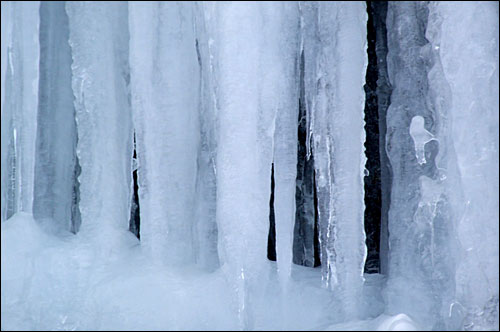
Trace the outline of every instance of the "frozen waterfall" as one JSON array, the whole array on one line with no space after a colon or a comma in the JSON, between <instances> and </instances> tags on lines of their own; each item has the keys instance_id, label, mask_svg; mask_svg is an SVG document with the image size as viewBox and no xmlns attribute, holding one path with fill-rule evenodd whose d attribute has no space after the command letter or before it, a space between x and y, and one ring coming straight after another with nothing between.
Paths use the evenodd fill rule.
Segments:
<instances>
[{"instance_id":1,"label":"frozen waterfall","mask_svg":"<svg viewBox=\"0 0 500 332\"><path fill-rule=\"evenodd\" d=\"M159 2L1 1L1 330L499 330L499 2L319 2Z\"/></svg>"}]
</instances>

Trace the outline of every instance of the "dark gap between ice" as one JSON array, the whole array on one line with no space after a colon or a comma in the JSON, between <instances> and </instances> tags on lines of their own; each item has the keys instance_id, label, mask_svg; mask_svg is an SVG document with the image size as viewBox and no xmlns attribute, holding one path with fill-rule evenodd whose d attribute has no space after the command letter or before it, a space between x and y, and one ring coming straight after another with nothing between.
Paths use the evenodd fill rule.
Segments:
<instances>
[{"instance_id":1,"label":"dark gap between ice","mask_svg":"<svg viewBox=\"0 0 500 332\"><path fill-rule=\"evenodd\" d=\"M367 171L364 178L365 203L364 220L364 224L366 236L367 256L365 266L365 273L378 273L380 269L380 239L381 217L381 181L379 143L379 123L377 89L377 79L378 79L376 46L376 34L373 16L373 9L371 5L371 1L367 1L367 10L368 14L367 29L367 39L368 45L367 49L368 59L368 64L366 72L366 82L364 87L365 93L365 126L366 140L364 145L367 160L365 168Z\"/></svg>"},{"instance_id":2,"label":"dark gap between ice","mask_svg":"<svg viewBox=\"0 0 500 332\"><path fill-rule=\"evenodd\" d=\"M138 184L137 168L135 168L132 173L133 179L133 195L131 205L131 211L129 223L129 230L140 240L140 208L138 190L139 189ZM134 146L133 155L134 164L136 165L137 156L136 151L136 136L134 132L133 143L133 148Z\"/></svg>"}]
</instances>

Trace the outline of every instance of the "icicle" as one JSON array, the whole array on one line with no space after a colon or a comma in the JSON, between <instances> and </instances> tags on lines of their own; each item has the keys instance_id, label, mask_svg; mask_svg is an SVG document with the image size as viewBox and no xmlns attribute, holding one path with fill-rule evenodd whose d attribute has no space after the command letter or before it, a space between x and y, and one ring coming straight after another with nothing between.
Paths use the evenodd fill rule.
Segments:
<instances>
[{"instance_id":1,"label":"icicle","mask_svg":"<svg viewBox=\"0 0 500 332\"><path fill-rule=\"evenodd\" d=\"M297 164L297 131L299 79L299 20L297 3L283 3L279 5L275 4L264 7L264 19L268 24L265 29L269 32L265 35L263 49L263 62L262 69L265 74L262 89L266 94L261 105L267 112L275 112L274 155L274 173L275 183L274 206L276 229L276 247L278 271L282 286L286 287L290 276L293 252L293 239L295 220L295 195Z\"/></svg>"},{"instance_id":2,"label":"icicle","mask_svg":"<svg viewBox=\"0 0 500 332\"><path fill-rule=\"evenodd\" d=\"M70 230L73 223L79 223L79 220L73 220L72 215L74 209L78 209L74 204L73 196L76 179L76 146L77 138L73 92L71 88L72 73L71 68L72 59L70 46L68 42L69 36L68 18L65 9L65 2L42 2L40 10L40 42L41 46L40 57L40 73L39 96L35 168L35 188L34 193L33 216L38 219L52 218L61 229Z\"/></svg>"},{"instance_id":3,"label":"icicle","mask_svg":"<svg viewBox=\"0 0 500 332\"><path fill-rule=\"evenodd\" d=\"M200 147L198 153L198 161L196 185L196 203L194 245L197 265L209 270L213 270L219 267L219 260L217 248L216 198L216 177L215 170L216 148L216 125L214 89L210 52L209 43L209 34L205 20L204 3L197 2L195 7L196 47L198 62L200 69L199 91L200 97L199 105Z\"/></svg>"},{"instance_id":4,"label":"icicle","mask_svg":"<svg viewBox=\"0 0 500 332\"><path fill-rule=\"evenodd\" d=\"M176 264L194 262L193 239L192 230L193 226L197 168L197 157L199 142L199 119L200 69L198 61L194 21L195 9L193 3L130 3L130 14L132 85L132 97L137 130L137 149L139 161L139 188L141 207L141 239L144 245L157 259Z\"/></svg>"},{"instance_id":5,"label":"icicle","mask_svg":"<svg viewBox=\"0 0 500 332\"><path fill-rule=\"evenodd\" d=\"M267 207L269 202L274 123L276 115L276 102L269 85L275 72L274 64L263 51L265 46L274 47L269 41L275 38L276 31L267 28L268 22L263 19L267 11L271 10L271 4L256 5L249 3L215 3L208 13L209 46L214 57L215 90L217 97L218 135L217 146L217 219L219 239L219 252L223 268L236 290L241 328L252 329L252 294L256 294L255 290L262 287L257 278L261 275L266 262L266 248L269 220Z\"/></svg>"},{"instance_id":6,"label":"icicle","mask_svg":"<svg viewBox=\"0 0 500 332\"><path fill-rule=\"evenodd\" d=\"M38 12L40 3L36 2L15 2L1 6L6 10L6 22L2 24L2 35L5 27L6 45L2 40L2 200L2 220L6 219L19 211L32 213L33 191L34 159L38 86L38 68L39 46L38 38L39 18Z\"/></svg>"},{"instance_id":7,"label":"icicle","mask_svg":"<svg viewBox=\"0 0 500 332\"><path fill-rule=\"evenodd\" d=\"M132 140L133 136L128 91L129 72L128 67L128 17L127 4L123 2L99 3L67 2L66 9L69 18L70 44L72 52L72 86L75 99L76 119L78 135L77 154L82 169L79 178L81 195L80 206L82 222L81 233L94 241L104 248L105 255L112 250L119 250L120 234L128 234L128 220L130 211Z\"/></svg>"},{"instance_id":8,"label":"icicle","mask_svg":"<svg viewBox=\"0 0 500 332\"><path fill-rule=\"evenodd\" d=\"M345 317L356 317L358 308L357 303L360 297L363 280L363 270L366 253L363 219L364 203L363 181L365 160L363 144L365 139L363 118L364 96L364 77L367 64L366 51L366 8L361 3L319 3L317 8L309 4L305 12L312 16L317 15L316 19L309 18L306 22L311 22L312 27L306 27L306 35L316 35L319 41L318 46L305 44L306 72L306 97L312 112L311 121L318 196L319 222L323 276L326 286L339 293ZM358 58L351 55L359 54Z\"/></svg>"}]
</instances>

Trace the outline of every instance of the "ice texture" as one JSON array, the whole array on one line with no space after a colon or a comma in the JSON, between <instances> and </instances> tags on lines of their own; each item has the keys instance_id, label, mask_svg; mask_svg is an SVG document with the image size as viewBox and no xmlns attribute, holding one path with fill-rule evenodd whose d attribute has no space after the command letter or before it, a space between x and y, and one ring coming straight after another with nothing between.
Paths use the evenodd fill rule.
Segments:
<instances>
[{"instance_id":1,"label":"ice texture","mask_svg":"<svg viewBox=\"0 0 500 332\"><path fill-rule=\"evenodd\" d=\"M33 214L36 219L53 219L59 228L76 231L80 221L78 215L72 211L79 211L76 205L75 188L77 173L76 147L77 139L74 102L74 97L71 85L72 74L71 69L72 58L69 42L69 25L64 2L44 2L40 4L40 67L39 92L37 122Z\"/></svg>"},{"instance_id":2,"label":"ice texture","mask_svg":"<svg viewBox=\"0 0 500 332\"><path fill-rule=\"evenodd\" d=\"M388 69L393 91L387 115L387 149L393 174L389 220L389 268L387 289L388 313L404 312L411 315L426 329L498 329L498 97L498 6L485 3L453 4L453 8L439 2L423 3L402 3L390 2L388 12Z\"/></svg>"},{"instance_id":3,"label":"ice texture","mask_svg":"<svg viewBox=\"0 0 500 332\"><path fill-rule=\"evenodd\" d=\"M103 256L119 249L120 234L128 230L128 219L130 214L132 166L132 121L128 87L129 82L128 49L128 4L124 2L94 3L86 2L66 2L66 9L69 20L69 39L72 55L72 87L75 99L76 121L78 133L78 142L76 151L81 167L81 174L78 178L80 189L81 233L103 248Z\"/></svg>"},{"instance_id":4,"label":"ice texture","mask_svg":"<svg viewBox=\"0 0 500 332\"><path fill-rule=\"evenodd\" d=\"M214 73L217 84L216 90L217 106L217 156L216 163L217 195L217 215L219 255L223 269L234 284L241 328L252 328L252 314L250 310L254 309L250 295L251 290L259 286L255 279L265 268L269 211L266 207L269 203L274 126L276 115L276 101L266 94L274 90L265 91L268 83L261 78L273 74L272 62L262 50L266 44L276 38L273 31L265 28L276 18L263 19L274 7L268 3L256 5L251 3L215 3L208 9L209 41L212 45L211 56L217 58ZM270 51L270 56L278 56Z\"/></svg>"},{"instance_id":5,"label":"ice texture","mask_svg":"<svg viewBox=\"0 0 500 332\"><path fill-rule=\"evenodd\" d=\"M1 2L1 20L1 284L1 330L168 330L309 330L498 330L499 106L498 3L492 2L230 2ZM381 209L381 274L363 274L366 254L363 222L365 158L364 86L367 63L367 5L371 5L375 34L382 204ZM131 231L129 217L140 210L140 241ZM277 263L266 259L267 245L276 250Z\"/></svg>"},{"instance_id":6,"label":"ice texture","mask_svg":"<svg viewBox=\"0 0 500 332\"><path fill-rule=\"evenodd\" d=\"M2 38L2 80L2 200L2 220L7 219L15 213L19 211L31 212L33 200L35 134L36 130L36 116L38 89L38 70L39 48L38 33L39 17L38 13L40 2L14 2L3 5L5 12L5 23L2 23L2 33L5 33L5 43Z\"/></svg>"},{"instance_id":7,"label":"ice texture","mask_svg":"<svg viewBox=\"0 0 500 332\"><path fill-rule=\"evenodd\" d=\"M449 188L452 214L457 237L460 244L455 276L456 290L456 300L449 308L449 313L456 321L454 327L470 330L497 330L499 326L499 260L499 168L499 15L498 3L478 2L443 3L437 2L431 4L429 13L435 27L433 33L428 35L428 39L432 41L433 50L439 55L444 76L444 84L436 84L435 92L438 98L446 100L441 106L448 119L447 131L449 148L453 156L440 162L448 167Z\"/></svg>"},{"instance_id":8,"label":"ice texture","mask_svg":"<svg viewBox=\"0 0 500 332\"><path fill-rule=\"evenodd\" d=\"M139 196L141 207L141 239L144 246L157 260L177 264L194 262L193 233L195 196L197 175L197 156L199 145L200 68L197 54L194 18L195 8L194 3L169 3L155 2L145 3L131 2L129 11L131 44L130 49L130 63L132 75L132 99L136 132L138 160Z\"/></svg>"},{"instance_id":9,"label":"ice texture","mask_svg":"<svg viewBox=\"0 0 500 332\"><path fill-rule=\"evenodd\" d=\"M320 236L322 269L326 286L338 293L347 317L356 317L359 296L363 283L363 271L366 254L365 237L363 221L364 205L364 193L363 180L365 160L363 143L365 139L364 119L364 77L367 64L366 49L366 6L362 3L319 3L304 3L304 15L306 20L304 50L306 59L305 70L305 78L307 107L311 110L310 127L313 143L318 201L318 224ZM363 54L363 56L352 58L349 54Z\"/></svg>"},{"instance_id":10,"label":"ice texture","mask_svg":"<svg viewBox=\"0 0 500 332\"><path fill-rule=\"evenodd\" d=\"M437 217L435 211L437 201L427 201L419 179L434 179L436 167L434 161L437 146L426 145L426 153L433 152L433 155L424 156L423 148L428 139L429 133L436 130L435 122L439 120L434 110L427 102L429 91L428 75L430 56L422 51L429 45L425 37L428 14L427 5L423 3L411 2L389 2L387 16L388 46L387 60L389 77L392 88L391 102L387 112L386 150L391 164L392 176L391 203L389 213L389 270L387 290L388 314L402 312L408 313L431 328L439 319L439 314L441 298L434 296L440 280L446 276L448 265L444 261L437 264L432 258L438 251L433 242L433 233L439 229L444 233L451 222L441 211ZM424 129L424 121L430 124ZM423 164L424 157L428 163ZM442 252L448 252L449 248Z\"/></svg>"},{"instance_id":11,"label":"ice texture","mask_svg":"<svg viewBox=\"0 0 500 332\"><path fill-rule=\"evenodd\" d=\"M427 131L424 126L425 121L422 116L416 115L411 120L409 131L414 143L415 152L418 163L421 165L426 163L425 152L424 147L425 149L425 144L435 139L433 134Z\"/></svg>"},{"instance_id":12,"label":"ice texture","mask_svg":"<svg viewBox=\"0 0 500 332\"><path fill-rule=\"evenodd\" d=\"M274 194L274 207L276 234L276 249L278 273L281 282L285 287L290 277L293 254L293 238L295 222L295 197L297 170L297 128L299 89L299 18L299 7L297 2L291 2L278 5L270 4L264 12L264 19L267 23L265 28L273 33L267 34L264 40L262 62L265 83L262 88L263 96L263 108L276 113L274 127L274 156L273 154L275 187Z\"/></svg>"}]
</instances>

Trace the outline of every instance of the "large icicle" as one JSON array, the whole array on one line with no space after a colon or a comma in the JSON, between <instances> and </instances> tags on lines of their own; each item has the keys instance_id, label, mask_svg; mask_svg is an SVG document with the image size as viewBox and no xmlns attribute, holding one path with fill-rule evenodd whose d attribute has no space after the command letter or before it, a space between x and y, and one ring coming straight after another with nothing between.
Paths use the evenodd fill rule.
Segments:
<instances>
[{"instance_id":1,"label":"large icicle","mask_svg":"<svg viewBox=\"0 0 500 332\"><path fill-rule=\"evenodd\" d=\"M13 2L6 6L7 11L6 15L11 15L12 25L6 27L6 33L13 35L6 36L8 44L6 47L7 59L2 59L6 71L2 89L6 96L1 98L4 103L2 107L2 180L2 203L4 207L2 219L8 218L18 211L32 212L33 193L34 159L38 86L38 69L39 47L38 37L39 19L39 1L34 2ZM9 25L9 18L5 24Z\"/></svg>"},{"instance_id":2,"label":"large icicle","mask_svg":"<svg viewBox=\"0 0 500 332\"><path fill-rule=\"evenodd\" d=\"M40 72L38 113L35 167L35 174L33 214L36 219L52 218L60 228L75 231L79 223L78 214L72 216L72 211L79 208L75 206L77 196L75 192L76 174L76 148L77 138L73 92L71 86L71 49L68 42L69 36L69 28L68 19L65 9L65 2L44 2L40 5Z\"/></svg>"},{"instance_id":3,"label":"large icicle","mask_svg":"<svg viewBox=\"0 0 500 332\"><path fill-rule=\"evenodd\" d=\"M139 190L141 206L141 239L143 244L157 259L176 264L194 262L193 241L192 231L194 218L195 190L197 174L197 157L199 142L199 115L200 71L197 56L194 18L195 12L194 3L139 3L131 2L130 7L132 98L136 125L137 149L139 161Z\"/></svg>"},{"instance_id":4,"label":"large icicle","mask_svg":"<svg viewBox=\"0 0 500 332\"><path fill-rule=\"evenodd\" d=\"M319 224L323 273L323 277L327 286L337 292L346 318L356 317L363 281L363 271L366 252L363 218L364 208L364 192L363 181L365 160L363 143L365 139L364 126L364 95L363 86L367 63L366 52L366 25L367 17L365 5L361 2L351 3L321 3L305 4L306 26L305 56L306 60L305 74L307 106L312 110L311 119L311 131L314 142L313 147L315 161L319 216ZM311 47L309 43L320 43Z\"/></svg>"},{"instance_id":5,"label":"large icicle","mask_svg":"<svg viewBox=\"0 0 500 332\"><path fill-rule=\"evenodd\" d=\"M450 125L448 129L449 133L448 149L455 152L456 157L448 160L449 169L457 168L451 175L447 174L450 179L448 183L452 201L452 216L454 217L461 249L456 259L458 264L455 278L456 286L456 302L449 306L449 316L457 321L448 328L472 330L498 330L499 326L499 188L499 31L498 2L462 2L458 3L436 2L430 8L429 24L436 24L437 34L428 36L429 40L434 40L433 49L440 55L445 78L442 84L437 84L436 92L441 100L447 100L447 108Z\"/></svg>"},{"instance_id":6,"label":"large icicle","mask_svg":"<svg viewBox=\"0 0 500 332\"><path fill-rule=\"evenodd\" d=\"M277 106L268 94L275 90L266 91L267 85L265 78L275 74L273 59L280 60L262 53L265 45L275 48L270 42L280 38L272 28L275 24L272 18L267 16L272 9L273 4L235 3L213 3L207 10L207 22L209 23L211 54L216 60L214 63L217 100L218 131L217 148L217 219L219 239L219 252L223 268L236 290L241 328L252 329L252 299L249 294L256 295L261 287L256 281L266 264L266 248L269 223L269 206L273 132Z\"/></svg>"},{"instance_id":7,"label":"large icicle","mask_svg":"<svg viewBox=\"0 0 500 332\"><path fill-rule=\"evenodd\" d=\"M80 206L82 222L81 233L87 235L108 250L117 250L119 234L128 231L128 220L130 212L131 188L132 129L128 90L129 73L128 66L128 5L123 2L98 3L87 2L67 2L66 9L69 19L70 41L73 59L72 70L73 77L72 86L75 97L76 120L78 131L77 153L81 167L81 174L79 178L81 195Z\"/></svg>"}]
</instances>

